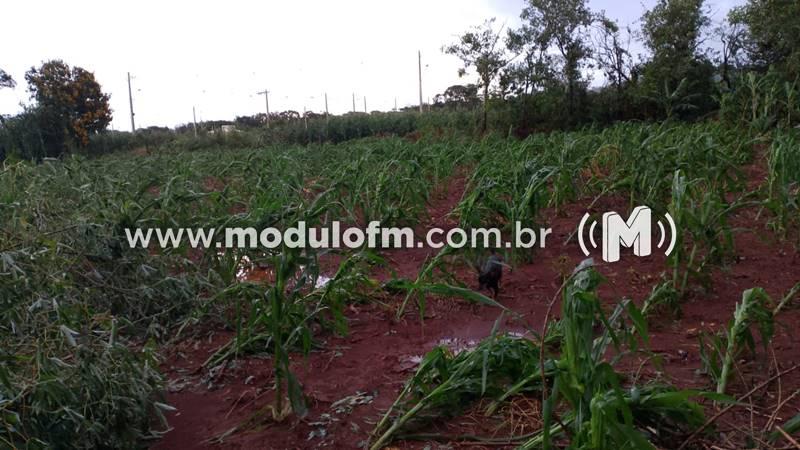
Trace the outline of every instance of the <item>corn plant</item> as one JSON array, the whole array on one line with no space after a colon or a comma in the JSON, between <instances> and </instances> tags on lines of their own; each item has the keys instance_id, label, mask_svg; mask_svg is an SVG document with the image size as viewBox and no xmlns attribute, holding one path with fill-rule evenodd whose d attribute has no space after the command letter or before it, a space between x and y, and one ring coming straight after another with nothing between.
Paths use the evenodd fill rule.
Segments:
<instances>
[{"instance_id":1,"label":"corn plant","mask_svg":"<svg viewBox=\"0 0 800 450\"><path fill-rule=\"evenodd\" d=\"M552 327L543 341L546 353L552 348L559 356L542 355L543 348L531 341L497 333L499 318L490 335L475 348L455 355L445 348L437 347L423 358L415 374L409 379L398 397L373 430L371 449L381 448L411 428L423 425L438 417L457 414L479 398L492 399L485 414L494 414L499 404L520 393L542 393L546 386L552 386L543 408L544 424L541 430L530 435L509 438L523 442L520 448L550 448L556 438L569 437L571 448L656 448L651 442L673 443L689 430L699 426L704 422L702 409L691 397L723 398L699 391L680 391L668 386L656 384L624 387L620 376L612 367L627 350L637 350L640 339L647 343L647 329L643 316L630 301L623 301L606 317L595 291L602 278L585 263L570 278L562 303L562 320ZM619 351L608 361L604 361L611 347ZM560 418L555 420L555 411L559 411ZM601 328L599 337L595 330Z\"/></svg>"},{"instance_id":2,"label":"corn plant","mask_svg":"<svg viewBox=\"0 0 800 450\"><path fill-rule=\"evenodd\" d=\"M701 357L704 369L716 382L716 393L724 394L736 360L744 350L748 349L755 355L755 340L751 329L757 327L765 353L774 333L774 326L773 313L769 306L772 302L770 298L762 288L754 288L743 291L742 301L736 305L733 318L729 323L723 334L716 334L707 339L701 334L700 339Z\"/></svg>"},{"instance_id":3,"label":"corn plant","mask_svg":"<svg viewBox=\"0 0 800 450\"><path fill-rule=\"evenodd\" d=\"M672 268L672 277L673 287L680 299L685 295L690 277L697 279L705 286L708 282L710 264L723 262L725 258L731 256L734 251L732 230L727 221L729 214L748 203L741 199L728 204L724 199L721 193L711 190L700 179L689 181L679 169L673 176L672 199L669 205L669 211L675 223L677 232L675 248L669 259L669 263ZM691 236L690 246L686 245L686 235Z\"/></svg>"},{"instance_id":4,"label":"corn plant","mask_svg":"<svg viewBox=\"0 0 800 450\"><path fill-rule=\"evenodd\" d=\"M556 407L561 397L569 405L571 421L573 428L571 435L572 445L599 448L607 447L612 441L646 443L646 439L634 429L632 414L624 398L618 376L614 371L611 363L602 361L607 350L612 343L619 351L624 340L635 349L637 344L633 334L628 334L624 328L618 331L617 327L623 312L627 313L640 337L647 339L646 325L638 309L630 302L621 302L610 317L606 317L600 306L600 301L595 291L602 279L595 270L580 265L571 277L562 299L562 317L560 325L563 335L563 340L551 391L543 406L543 431L541 436L545 449L551 445L551 435ZM599 324L604 325L601 337L595 338L594 327Z\"/></svg>"},{"instance_id":5,"label":"corn plant","mask_svg":"<svg viewBox=\"0 0 800 450\"><path fill-rule=\"evenodd\" d=\"M645 97L656 104L662 109L667 120L673 119L674 114L697 109L696 105L692 103L700 95L690 93L690 84L687 78L683 78L673 90L666 79L664 83L663 91L656 91L651 95Z\"/></svg>"},{"instance_id":6,"label":"corn plant","mask_svg":"<svg viewBox=\"0 0 800 450\"><path fill-rule=\"evenodd\" d=\"M797 225L797 212L800 207L800 157L798 150L799 146L796 133L790 132L778 132L775 137L769 149L768 158L768 176L767 180L768 198L765 205L775 215L771 223L773 228L785 237L790 228Z\"/></svg>"},{"instance_id":7,"label":"corn plant","mask_svg":"<svg viewBox=\"0 0 800 450\"><path fill-rule=\"evenodd\" d=\"M556 435L567 436L570 448L656 448L655 443L667 446L673 445L683 434L704 422L702 408L689 398L710 395L699 391L681 391L669 386L657 384L634 385L624 389L619 376L612 367L626 351L636 351L640 339L646 346L648 339L646 323L640 311L629 301L621 301L608 317L603 311L595 290L602 279L587 260L570 277L562 299L562 317L560 324L563 339L560 356L556 360L551 393L543 402L543 430L519 448L550 448ZM603 361L610 347L617 351L608 362ZM601 326L600 336L595 337L594 328ZM555 420L556 411L563 411L559 420ZM623 325L624 318L630 321L631 327ZM562 402L567 408L558 408Z\"/></svg>"},{"instance_id":8,"label":"corn plant","mask_svg":"<svg viewBox=\"0 0 800 450\"><path fill-rule=\"evenodd\" d=\"M370 447L371 450L380 449L392 439L399 431L415 422L424 422L445 415L455 415L472 401L483 396L500 396L509 386L509 382L536 370L539 349L530 341L506 335L496 336L494 330L492 335L480 343L474 350L464 351L455 355L445 347L437 347L423 357L414 376L408 380L397 399L376 426L372 434L376 438Z\"/></svg>"},{"instance_id":9,"label":"corn plant","mask_svg":"<svg viewBox=\"0 0 800 450\"><path fill-rule=\"evenodd\" d=\"M658 317L663 310L665 309L675 317L679 317L681 313L680 302L680 298L674 286L674 283L669 280L665 280L655 285L646 299L642 308L642 315L649 318L650 316Z\"/></svg>"}]
</instances>

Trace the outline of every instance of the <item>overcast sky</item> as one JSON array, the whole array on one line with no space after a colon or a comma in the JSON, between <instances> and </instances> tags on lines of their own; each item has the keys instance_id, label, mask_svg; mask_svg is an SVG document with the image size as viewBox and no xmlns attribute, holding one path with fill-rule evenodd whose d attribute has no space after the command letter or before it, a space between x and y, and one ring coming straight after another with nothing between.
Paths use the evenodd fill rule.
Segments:
<instances>
[{"instance_id":1,"label":"overcast sky","mask_svg":"<svg viewBox=\"0 0 800 450\"><path fill-rule=\"evenodd\" d=\"M18 84L15 90L0 89L0 115L19 112L21 102L30 102L23 73L46 60L57 58L94 72L104 91L110 93L115 129L130 129L126 73L131 72L137 127L156 125L173 126L192 121L192 106L197 108L198 120L227 119L265 111L264 98L255 92L270 89L270 110L324 111L324 95L327 91L330 113L341 113L352 109L352 94L356 93L356 107L362 111L364 96L369 110L391 110L396 100L399 107L417 103L417 49L423 53L423 88L425 100L453 84L475 81L457 78L458 59L441 53L441 46L454 41L457 34L489 17L497 17L497 25L517 26L525 0L444 0L362 1L358 0L280 1L122 1L4 0L0 15L0 66L14 77ZM635 25L642 13L656 1L588 0L592 10L604 10L623 25ZM721 20L731 6L744 0L707 0L715 20Z\"/></svg>"}]
</instances>

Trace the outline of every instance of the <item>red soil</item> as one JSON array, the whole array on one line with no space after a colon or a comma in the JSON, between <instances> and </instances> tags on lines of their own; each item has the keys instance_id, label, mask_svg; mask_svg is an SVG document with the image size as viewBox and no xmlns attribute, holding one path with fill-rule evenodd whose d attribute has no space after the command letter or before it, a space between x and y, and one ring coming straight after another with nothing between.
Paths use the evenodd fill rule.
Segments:
<instances>
[{"instance_id":1,"label":"red soil","mask_svg":"<svg viewBox=\"0 0 800 450\"><path fill-rule=\"evenodd\" d=\"M479 340L489 334L499 312L491 307L470 305L455 299L429 298L423 323L412 304L401 321L394 321L394 313L372 303L348 309L349 336L322 335L321 347L307 358L295 357L293 365L309 399L309 413L303 420L293 416L280 423L272 423L264 417L243 429L226 434L272 402L270 360L252 356L240 358L210 379L201 367L206 358L232 336L229 332L200 333L168 350L163 368L173 387L166 400L178 410L167 417L173 428L153 449L221 448L255 449L270 448L354 448L361 446L384 411L389 407L416 366L411 358L424 354L444 339ZM776 300L800 280L800 256L791 244L780 241L763 228L763 215L758 224L750 220L757 211L739 211L734 224L752 226L735 234L737 261L714 272L710 291L693 293L683 305L683 316L679 321L666 316L651 322L651 349L662 357L661 373L680 387L710 387L709 378L697 374L700 364L697 334L702 330L717 330L731 319L734 307L744 289L761 285ZM529 327L540 331L547 306L559 287L561 278L585 258L574 240L564 244L585 211L588 201L580 201L563 208L562 213L544 212L554 232L547 239L547 248L534 251L531 262L505 271L498 301L522 315L523 319L507 318L504 325L506 330L523 331ZM599 271L609 280L600 290L601 297L613 301L626 296L640 305L666 268L664 255L639 258L623 255L621 262L600 266ZM800 318L800 311L788 308L779 316L773 348L778 365L783 369L800 362L800 348L794 344L800 336L793 326ZM465 176L457 176L444 191L436 194L429 209L430 222L422 225L449 228L456 224L448 214L458 202L464 189ZM424 260L437 252L430 249L399 249L384 252L391 268L401 277L415 278ZM742 378L732 380L731 391L742 393L769 376L770 363L759 359L741 362ZM437 429L484 432L481 420L462 420L439 424ZM595 204L594 211L627 211L626 199L609 197ZM795 372L780 379L783 398L800 387L800 373ZM332 410L333 402L360 393L373 398L365 403ZM750 416L727 415L719 428L749 427ZM452 270L467 285L478 289L474 270L461 266ZM778 415L780 424L800 411L800 401L794 400L785 405ZM773 385L755 401L764 408L776 404L777 387ZM421 443L399 442L398 447L420 447ZM373 275L385 280L389 270L381 269ZM656 369L649 365L644 374L653 375ZM753 177L764 176L756 170Z\"/></svg>"}]
</instances>

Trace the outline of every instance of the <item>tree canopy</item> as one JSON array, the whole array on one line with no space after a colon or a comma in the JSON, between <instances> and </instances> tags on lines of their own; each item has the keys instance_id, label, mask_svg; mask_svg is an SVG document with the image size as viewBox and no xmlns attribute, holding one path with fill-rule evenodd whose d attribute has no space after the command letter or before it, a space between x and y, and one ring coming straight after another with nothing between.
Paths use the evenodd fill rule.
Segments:
<instances>
[{"instance_id":1,"label":"tree canopy","mask_svg":"<svg viewBox=\"0 0 800 450\"><path fill-rule=\"evenodd\" d=\"M490 85L502 69L508 62L504 45L497 45L500 40L502 31L495 31L494 26L495 19L493 18L459 36L457 42L443 48L444 53L455 55L463 62L464 66L459 72L460 77L464 75L468 69L475 68L479 76L484 99L484 110L482 127L485 131L487 124L487 106Z\"/></svg>"},{"instance_id":2,"label":"tree canopy","mask_svg":"<svg viewBox=\"0 0 800 450\"><path fill-rule=\"evenodd\" d=\"M53 126L65 129L68 135L79 147L88 145L90 135L105 129L112 120L112 113L109 104L109 95L103 92L93 73L77 66L72 68L60 60L44 62L40 68L32 68L25 75L32 96L45 116L51 121Z\"/></svg>"},{"instance_id":3,"label":"tree canopy","mask_svg":"<svg viewBox=\"0 0 800 450\"><path fill-rule=\"evenodd\" d=\"M733 24L746 27L746 31L743 35L741 43L745 48L754 66L763 70L773 66L780 70L786 71L791 79L800 73L800 3L796 0L749 0L746 4L733 9L729 15L729 21Z\"/></svg>"}]
</instances>

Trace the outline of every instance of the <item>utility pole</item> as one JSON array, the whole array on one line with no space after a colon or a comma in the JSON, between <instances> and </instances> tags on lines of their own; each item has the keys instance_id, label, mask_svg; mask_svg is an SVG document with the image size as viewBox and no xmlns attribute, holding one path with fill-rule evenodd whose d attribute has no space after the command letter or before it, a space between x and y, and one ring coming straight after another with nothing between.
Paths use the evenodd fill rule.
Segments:
<instances>
[{"instance_id":1,"label":"utility pole","mask_svg":"<svg viewBox=\"0 0 800 450\"><path fill-rule=\"evenodd\" d=\"M132 100L131 79L130 72L128 72L127 77L129 96L130 115L131 119L131 128L132 134L136 132L134 116L133 104Z\"/></svg>"},{"instance_id":2,"label":"utility pole","mask_svg":"<svg viewBox=\"0 0 800 450\"><path fill-rule=\"evenodd\" d=\"M365 95L363 99L364 101L364 112L367 113L367 100Z\"/></svg>"},{"instance_id":3,"label":"utility pole","mask_svg":"<svg viewBox=\"0 0 800 450\"><path fill-rule=\"evenodd\" d=\"M324 93L325 107L326 125L329 121L328 100L327 94L328 93Z\"/></svg>"},{"instance_id":4,"label":"utility pole","mask_svg":"<svg viewBox=\"0 0 800 450\"><path fill-rule=\"evenodd\" d=\"M394 111L397 111L397 99L395 96L394 101Z\"/></svg>"},{"instance_id":5,"label":"utility pole","mask_svg":"<svg viewBox=\"0 0 800 450\"><path fill-rule=\"evenodd\" d=\"M268 96L269 92L266 88L264 91L258 92L257 91L257 95L265 95L266 113L266 127L269 128L270 124L270 120L269 103Z\"/></svg>"},{"instance_id":6,"label":"utility pole","mask_svg":"<svg viewBox=\"0 0 800 450\"><path fill-rule=\"evenodd\" d=\"M308 130L307 113L306 108L304 105L303 112L304 126L306 133Z\"/></svg>"},{"instance_id":7,"label":"utility pole","mask_svg":"<svg viewBox=\"0 0 800 450\"><path fill-rule=\"evenodd\" d=\"M422 80L421 57L421 51L418 51L418 66L419 88L419 112L422 113L423 111L423 101L422 84Z\"/></svg>"},{"instance_id":8,"label":"utility pole","mask_svg":"<svg viewBox=\"0 0 800 450\"><path fill-rule=\"evenodd\" d=\"M193 106L193 124L194 136L196 139L197 135L197 128L196 115L195 106Z\"/></svg>"},{"instance_id":9,"label":"utility pole","mask_svg":"<svg viewBox=\"0 0 800 450\"><path fill-rule=\"evenodd\" d=\"M355 93L353 93L352 96L352 110L355 114L356 111L355 100Z\"/></svg>"}]
</instances>

